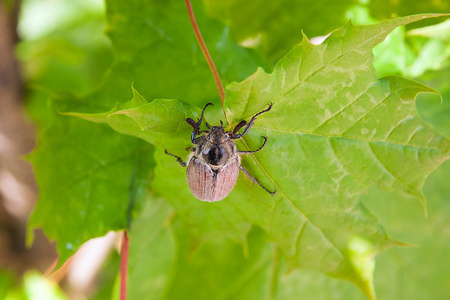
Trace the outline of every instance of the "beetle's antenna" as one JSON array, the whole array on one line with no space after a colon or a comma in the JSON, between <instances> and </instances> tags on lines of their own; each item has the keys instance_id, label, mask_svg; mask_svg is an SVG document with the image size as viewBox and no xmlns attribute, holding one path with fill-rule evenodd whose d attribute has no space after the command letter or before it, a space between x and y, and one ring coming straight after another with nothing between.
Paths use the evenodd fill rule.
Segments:
<instances>
[{"instance_id":1,"label":"beetle's antenna","mask_svg":"<svg viewBox=\"0 0 450 300\"><path fill-rule=\"evenodd\" d=\"M209 102L210 103L207 103L204 107L202 111L201 116L198 122L197 123L198 127L200 128L200 127L204 114L206 108L211 105L214 106L214 104Z\"/></svg>"},{"instance_id":2,"label":"beetle's antenna","mask_svg":"<svg viewBox=\"0 0 450 300\"><path fill-rule=\"evenodd\" d=\"M221 81L220 76L210 55L201 34L193 12L192 6L190 0L185 0L186 5L190 21L197 40L204 56L208 64L214 78L221 102L223 111L227 121L227 116L224 107L225 94L223 86Z\"/></svg>"},{"instance_id":3,"label":"beetle's antenna","mask_svg":"<svg viewBox=\"0 0 450 300\"><path fill-rule=\"evenodd\" d=\"M220 123L223 128L223 123L221 119L220 122Z\"/></svg>"},{"instance_id":4,"label":"beetle's antenna","mask_svg":"<svg viewBox=\"0 0 450 300\"><path fill-rule=\"evenodd\" d=\"M194 128L195 135L199 135L200 133L200 127L203 117L204 113L206 108L211 105L214 106L212 103L207 103L204 107L202 111L201 115L197 122L196 122L191 118L187 118L185 121Z\"/></svg>"}]
</instances>

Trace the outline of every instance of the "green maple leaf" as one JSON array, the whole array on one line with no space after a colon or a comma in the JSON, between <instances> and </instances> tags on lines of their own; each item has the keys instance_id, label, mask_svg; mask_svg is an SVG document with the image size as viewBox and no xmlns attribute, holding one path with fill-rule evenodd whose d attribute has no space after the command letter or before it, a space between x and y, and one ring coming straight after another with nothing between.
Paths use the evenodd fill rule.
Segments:
<instances>
[{"instance_id":1,"label":"green maple leaf","mask_svg":"<svg viewBox=\"0 0 450 300\"><path fill-rule=\"evenodd\" d=\"M253 223L263 228L282 250L290 266L312 269L340 278L351 280L370 298L374 298L372 279L374 255L397 243L389 239L378 222L358 199L373 184L388 191L401 191L423 199L421 188L427 175L449 157L450 142L421 120L416 111L414 100L419 92L436 92L417 82L398 77L388 77L377 80L372 64L372 48L383 40L395 27L423 19L434 15L419 15L390 20L368 26L354 26L350 23L334 32L323 44L314 47L305 37L301 44L293 48L275 67L273 73L267 74L261 69L243 82L231 84L227 89L225 111L231 124L250 117L267 106L270 101L274 104L272 111L259 117L251 133L237 145L241 148L254 149L260 142L259 136L269 136L269 142L264 150L243 160L243 164L269 188L275 187L278 193L273 198L258 187L250 188L250 183L241 180L227 199L213 205L197 201L189 193L183 171L174 160L163 153L165 147L180 155L185 146L189 145L189 126L183 122L185 118L198 115L198 110L178 100L154 100L148 103L136 93L133 100L106 113L93 114L69 113L93 121L107 123L117 131L139 137L155 144L157 165L152 186L165 198L199 238L206 240L219 235L243 241ZM164 129L167 121L165 117L170 116L171 128Z\"/></svg>"},{"instance_id":2,"label":"green maple leaf","mask_svg":"<svg viewBox=\"0 0 450 300\"><path fill-rule=\"evenodd\" d=\"M64 120L58 119L41 137L42 144L33 152L30 158L34 166L41 199L30 220L31 228L42 227L49 238L57 240L57 248L60 255L59 265L64 263L66 259L76 251L81 244L96 236L101 236L112 230L120 230L126 227L135 211L147 196L151 177L151 170L154 165L152 146L144 142L131 137L116 135L110 128L100 125L93 126L76 119ZM28 235L29 241L33 235Z\"/></svg>"},{"instance_id":3,"label":"green maple leaf","mask_svg":"<svg viewBox=\"0 0 450 300\"><path fill-rule=\"evenodd\" d=\"M183 3L179 1L154 1L150 4L146 1L107 1L107 33L110 38L115 58L100 87L82 98L47 91L59 91L70 85L70 91L86 91L86 75L72 76L80 72L80 52L87 56L85 69L97 68L95 74L103 71L103 62L98 56L104 57L110 53L99 54L91 49L92 45L74 41L80 39L79 26L62 26L56 37L65 36L59 32L71 32L71 43L56 47L47 40L47 47L57 53L63 62L77 61L75 65L67 64L61 77L61 62L50 54L42 60L36 59L40 67L33 75L33 83L45 88L31 92L29 111L46 127L41 129L38 146L31 156L41 196L29 223L29 231L41 227L49 238L56 241L61 264L77 250L79 246L91 238L101 236L112 230L126 229L131 218L138 212L142 202L148 197L154 165L154 147L132 136L121 135L102 124L95 124L62 115L58 112L74 110L93 113L110 109L116 102L129 98L131 81L148 97L153 98L163 95L182 98L201 105L206 101L219 102L213 79L194 36ZM226 26L208 17L194 4L198 20L211 53L216 57L217 66L224 82L245 78L254 71L261 60L255 53L236 45ZM184 139L189 127L184 121L177 125L168 115L184 120L185 116L198 117L199 108L172 100L173 107L167 109L165 117L159 109L156 118L167 120L161 127L167 130L158 136L162 139L169 133L173 136L176 126L181 125L177 135ZM141 132L141 127L134 123L129 126L127 134ZM187 115L177 114L184 106ZM86 27L86 34L90 34L92 27ZM137 99L131 106L140 105ZM229 66L230 59L237 63ZM158 143L156 134L153 143ZM86 23L84 18L79 23Z\"/></svg>"},{"instance_id":4,"label":"green maple leaf","mask_svg":"<svg viewBox=\"0 0 450 300\"><path fill-rule=\"evenodd\" d=\"M398 77L388 77L376 81L371 49L385 38L388 33L397 26L424 18L419 15L386 21L374 25L361 27L348 24L335 32L321 45L313 46L306 39L286 55L276 66L272 74L267 74L260 70L246 81L230 86L226 104L228 115L232 121L247 118L270 101L274 102L273 112L264 116L255 127L263 135L274 137L268 147L275 157L255 155L255 161L282 194L279 205L286 208L275 209L272 213L272 222L285 229L285 238L280 237L280 228L274 229L273 224L261 224L274 238L280 241L288 256L301 266L320 270L341 277L346 277L357 283L370 298L373 293L370 282L370 261L360 257L355 261L351 253L352 235L364 236L374 248L372 255L389 245L389 239L370 222L370 218L363 213L357 197L371 185L375 184L386 190L399 190L423 199L421 188L427 175L449 157L450 143L420 119L415 108L414 97L420 92L434 92L429 88L416 82ZM292 223L302 224L301 229L280 225L289 216ZM308 244L320 245L309 249ZM310 242L305 245L301 237Z\"/></svg>"},{"instance_id":5,"label":"green maple leaf","mask_svg":"<svg viewBox=\"0 0 450 300\"><path fill-rule=\"evenodd\" d=\"M160 98L178 98L200 106L206 101L218 103L218 98L216 88L208 66L199 47L191 27L184 3L172 0L168 1L150 1L134 0L125 2L110 0L107 4L107 18L108 22L106 33L111 40L116 61L111 74L107 79L102 90L114 90L109 96L111 100L122 101L118 96L129 92L128 88L132 80L137 89L149 99ZM234 40L228 27L206 15L203 7L194 1L193 5L198 23L209 50L214 59L224 84L237 80L242 80L255 71L257 66L262 64L262 60L252 51L239 46Z\"/></svg>"},{"instance_id":6,"label":"green maple leaf","mask_svg":"<svg viewBox=\"0 0 450 300\"><path fill-rule=\"evenodd\" d=\"M186 295L196 299L210 299L212 294L217 299L340 299L364 299L356 287L345 281L334 280L317 272L303 269L287 271L288 266L280 251L273 242L267 242L267 237L257 226L248 233L248 252L246 256L237 245L229 240L212 240L200 245L195 237L191 235L187 226L173 215L164 200L148 202L140 215L135 221L130 233L131 243L130 253L129 282L130 286L128 296L133 299L185 299ZM429 210L431 218L423 218L423 208L407 194L383 192L372 189L362 200L379 217L390 233L422 246L413 248L397 247L382 254L377 260L376 275L376 286L380 299L389 298L402 299L445 298L449 290L442 287L442 281L448 278L447 268L450 262L446 257L450 247L446 242L450 235L445 229L449 210L445 197L449 192L446 175L450 170L448 162L443 167L433 173L424 192L430 200ZM201 282L201 288L191 289ZM417 261L427 262L418 266ZM148 291L152 291L152 295L148 296ZM397 284L400 277L402 284ZM411 231L415 227L420 229Z\"/></svg>"}]
</instances>

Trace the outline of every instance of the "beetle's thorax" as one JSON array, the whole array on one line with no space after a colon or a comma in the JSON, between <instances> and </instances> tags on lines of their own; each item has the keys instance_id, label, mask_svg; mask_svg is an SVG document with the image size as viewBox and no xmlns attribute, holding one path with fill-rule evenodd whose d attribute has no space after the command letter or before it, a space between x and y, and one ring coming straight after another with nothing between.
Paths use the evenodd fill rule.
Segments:
<instances>
[{"instance_id":1,"label":"beetle's thorax","mask_svg":"<svg viewBox=\"0 0 450 300\"><path fill-rule=\"evenodd\" d=\"M221 144L226 142L229 140L229 136L228 133L225 132L224 127L220 126L212 126L206 136L207 140L212 143L217 144Z\"/></svg>"},{"instance_id":2,"label":"beetle's thorax","mask_svg":"<svg viewBox=\"0 0 450 300\"><path fill-rule=\"evenodd\" d=\"M198 144L196 148L195 155L197 158L202 160L208 164L212 166L221 166L227 163L236 157L236 147L233 141L229 140L223 143L218 144L210 142L206 138Z\"/></svg>"}]
</instances>

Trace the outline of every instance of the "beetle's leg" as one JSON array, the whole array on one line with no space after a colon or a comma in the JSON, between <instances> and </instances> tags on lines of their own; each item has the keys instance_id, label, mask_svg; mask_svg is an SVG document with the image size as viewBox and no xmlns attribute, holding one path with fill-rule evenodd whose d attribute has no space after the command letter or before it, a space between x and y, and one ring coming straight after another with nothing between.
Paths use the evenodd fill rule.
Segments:
<instances>
[{"instance_id":1,"label":"beetle's leg","mask_svg":"<svg viewBox=\"0 0 450 300\"><path fill-rule=\"evenodd\" d=\"M236 139L240 138L248 133L248 132L253 125L255 121L257 116L265 112L266 112L270 111L272 107L272 103L270 103L268 108L267 109L260 112L253 116L251 120L247 125L244 130L243 133L239 134L234 134L234 136L230 138L235 139ZM239 123L237 127L242 123L243 122ZM237 131L236 128L235 131Z\"/></svg>"},{"instance_id":2,"label":"beetle's leg","mask_svg":"<svg viewBox=\"0 0 450 300\"><path fill-rule=\"evenodd\" d=\"M197 149L194 147L189 147L185 148L186 151L190 151L191 152L192 151L193 152Z\"/></svg>"},{"instance_id":3,"label":"beetle's leg","mask_svg":"<svg viewBox=\"0 0 450 300\"><path fill-rule=\"evenodd\" d=\"M250 177L251 180L255 182L260 186L266 191L272 195L274 195L276 191L270 192L272 191L270 191L265 187L255 178L241 165L239 166L242 171L249 177Z\"/></svg>"},{"instance_id":4,"label":"beetle's leg","mask_svg":"<svg viewBox=\"0 0 450 300\"><path fill-rule=\"evenodd\" d=\"M244 120L242 121L237 125L236 126L233 131L234 136L236 133L237 135L237 133L241 128L247 124L248 123Z\"/></svg>"},{"instance_id":5,"label":"beetle's leg","mask_svg":"<svg viewBox=\"0 0 450 300\"><path fill-rule=\"evenodd\" d=\"M167 151L165 148L165 152L166 154L171 156L177 158L177 162L183 167L187 167L185 166L187 165L185 161L184 163L183 160L179 157L175 155L168 152Z\"/></svg>"},{"instance_id":6,"label":"beetle's leg","mask_svg":"<svg viewBox=\"0 0 450 300\"><path fill-rule=\"evenodd\" d=\"M236 153L241 154L248 154L255 153L261 150L266 144L268 138L263 136L264 140L263 145L259 148L257 150L249 151L241 151L237 150Z\"/></svg>"},{"instance_id":7,"label":"beetle's leg","mask_svg":"<svg viewBox=\"0 0 450 300\"><path fill-rule=\"evenodd\" d=\"M199 129L198 125L193 119L189 118L188 117L185 121L190 125L193 127L194 131L194 133L199 134Z\"/></svg>"},{"instance_id":8,"label":"beetle's leg","mask_svg":"<svg viewBox=\"0 0 450 300\"><path fill-rule=\"evenodd\" d=\"M191 141L194 145L195 144L196 136L197 135L201 133L198 133L194 130L191 135Z\"/></svg>"},{"instance_id":9,"label":"beetle's leg","mask_svg":"<svg viewBox=\"0 0 450 300\"><path fill-rule=\"evenodd\" d=\"M200 133L198 125L193 119L187 117L186 122L192 126L194 130L192 131L191 136L191 142L194 144L196 144L196 136L201 134Z\"/></svg>"}]
</instances>

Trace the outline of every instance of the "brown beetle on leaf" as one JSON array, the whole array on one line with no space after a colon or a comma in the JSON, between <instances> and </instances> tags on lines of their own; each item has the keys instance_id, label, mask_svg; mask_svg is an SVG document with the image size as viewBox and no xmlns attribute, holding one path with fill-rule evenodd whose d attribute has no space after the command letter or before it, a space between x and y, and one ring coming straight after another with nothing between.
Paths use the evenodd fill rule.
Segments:
<instances>
[{"instance_id":1,"label":"brown beetle on leaf","mask_svg":"<svg viewBox=\"0 0 450 300\"><path fill-rule=\"evenodd\" d=\"M191 142L196 146L191 149L192 153L187 164L179 157L165 151L165 153L176 158L182 167L187 166L187 180L191 191L195 197L201 200L210 202L219 201L226 197L232 190L237 180L240 169L255 182L272 195L275 193L270 191L266 188L245 169L240 163L240 158L239 154L248 154L260 151L265 145L267 141L267 137L263 137L264 141L262 146L256 150L252 151L241 151L237 150L234 140L240 138L248 133L258 115L268 111L273 107L271 103L267 109L260 112L253 116L250 122L242 121L234 128L233 132L225 132L222 122L220 126L213 126L207 131L200 131L200 127L205 109L213 103L207 103L203 109L200 119L196 123L192 118L187 118L186 122L191 125L194 129L191 135ZM242 133L238 135L238 130L247 125ZM197 136L203 133L206 135Z\"/></svg>"}]
</instances>

